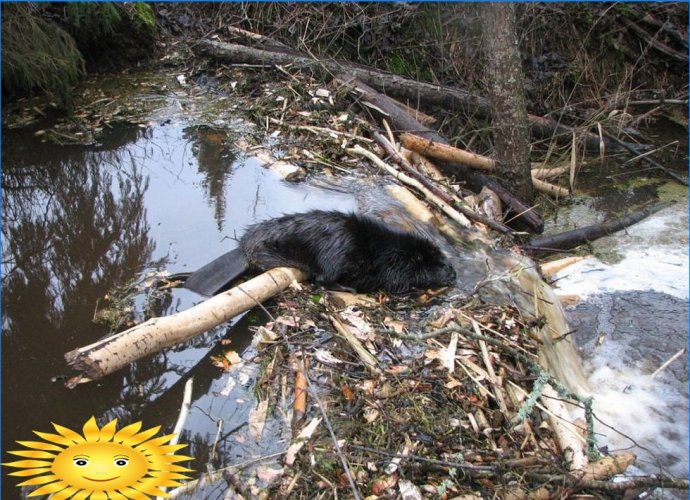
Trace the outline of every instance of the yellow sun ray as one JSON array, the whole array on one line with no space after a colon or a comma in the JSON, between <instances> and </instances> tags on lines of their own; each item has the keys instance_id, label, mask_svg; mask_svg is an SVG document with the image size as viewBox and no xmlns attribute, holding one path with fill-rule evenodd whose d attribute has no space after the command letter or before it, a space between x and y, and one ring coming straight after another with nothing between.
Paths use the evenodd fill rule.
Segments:
<instances>
[{"instance_id":1,"label":"yellow sun ray","mask_svg":"<svg viewBox=\"0 0 690 500\"><path fill-rule=\"evenodd\" d=\"M121 500L126 499L145 500L152 496L169 497L161 488L182 486L180 481L191 478L185 473L193 471L175 463L193 460L192 457L173 454L178 450L185 448L185 444L167 444L174 438L173 434L155 437L161 426L141 431L141 422L131 424L118 431L115 419L100 427L93 416L82 427L83 435L63 426L52 423L58 434L33 432L46 441L16 441L27 449L8 452L24 459L1 464L20 469L9 474L28 478L18 485L38 487L28 496L52 495L53 500Z\"/></svg>"},{"instance_id":2,"label":"yellow sun ray","mask_svg":"<svg viewBox=\"0 0 690 500\"><path fill-rule=\"evenodd\" d=\"M84 500L89 496L91 492L87 490L80 490L71 497L70 496L70 500Z\"/></svg>"},{"instance_id":3,"label":"yellow sun ray","mask_svg":"<svg viewBox=\"0 0 690 500\"><path fill-rule=\"evenodd\" d=\"M63 446L70 446L74 444L72 441L60 435L53 434L36 431L34 431L35 434L47 441Z\"/></svg>"},{"instance_id":4,"label":"yellow sun ray","mask_svg":"<svg viewBox=\"0 0 690 500\"><path fill-rule=\"evenodd\" d=\"M7 475L10 475L19 477L32 476L44 473L50 471L50 467L44 467L40 468L35 468L17 471ZM4 465L9 465L7 464L1 464Z\"/></svg>"},{"instance_id":5,"label":"yellow sun ray","mask_svg":"<svg viewBox=\"0 0 690 500\"><path fill-rule=\"evenodd\" d=\"M135 500L148 500L151 498L143 493L132 488L125 488L119 491L128 498Z\"/></svg>"},{"instance_id":6,"label":"yellow sun ray","mask_svg":"<svg viewBox=\"0 0 690 500\"><path fill-rule=\"evenodd\" d=\"M17 443L26 447L35 449L39 450L50 451L55 451L60 452L64 449L56 445L37 441L16 441Z\"/></svg>"},{"instance_id":7,"label":"yellow sun ray","mask_svg":"<svg viewBox=\"0 0 690 500\"><path fill-rule=\"evenodd\" d=\"M18 486L34 486L39 485L58 480L57 476L50 474L29 479L18 484Z\"/></svg>"},{"instance_id":8,"label":"yellow sun ray","mask_svg":"<svg viewBox=\"0 0 690 500\"><path fill-rule=\"evenodd\" d=\"M75 495L79 490L76 488L70 486L51 496L50 500L64 500L68 499L73 500L77 497Z\"/></svg>"},{"instance_id":9,"label":"yellow sun ray","mask_svg":"<svg viewBox=\"0 0 690 500\"><path fill-rule=\"evenodd\" d=\"M108 492L109 500L127 500L127 497L120 493L116 491L110 491Z\"/></svg>"},{"instance_id":10,"label":"yellow sun ray","mask_svg":"<svg viewBox=\"0 0 690 500\"><path fill-rule=\"evenodd\" d=\"M52 463L53 462L49 462L40 460L22 460L20 461L11 462L7 463L3 463L4 466L23 468L51 467Z\"/></svg>"},{"instance_id":11,"label":"yellow sun ray","mask_svg":"<svg viewBox=\"0 0 690 500\"><path fill-rule=\"evenodd\" d=\"M69 485L61 481L57 481L52 483L45 485L31 492L28 496L34 496L45 495L58 492L64 489L69 486Z\"/></svg>"},{"instance_id":12,"label":"yellow sun ray","mask_svg":"<svg viewBox=\"0 0 690 500\"><path fill-rule=\"evenodd\" d=\"M141 432L130 437L122 441L122 443L130 446L134 446L143 443L158 432L161 426L158 426Z\"/></svg>"},{"instance_id":13,"label":"yellow sun ray","mask_svg":"<svg viewBox=\"0 0 690 500\"><path fill-rule=\"evenodd\" d=\"M126 439L131 437L137 433L142 426L142 422L138 421L123 428L116 432L113 438L114 441L118 442L122 442Z\"/></svg>"},{"instance_id":14,"label":"yellow sun ray","mask_svg":"<svg viewBox=\"0 0 690 500\"><path fill-rule=\"evenodd\" d=\"M111 441L116 431L117 418L110 422L101 428L100 435L100 441Z\"/></svg>"},{"instance_id":15,"label":"yellow sun ray","mask_svg":"<svg viewBox=\"0 0 690 500\"><path fill-rule=\"evenodd\" d=\"M85 441L85 438L81 435L74 431L58 424L52 423L53 426L58 433L75 444L80 443Z\"/></svg>"},{"instance_id":16,"label":"yellow sun ray","mask_svg":"<svg viewBox=\"0 0 690 500\"><path fill-rule=\"evenodd\" d=\"M51 459L55 458L56 454L43 451L33 450L21 450L19 451L8 451L8 453L18 456L29 458L42 459Z\"/></svg>"}]
</instances>

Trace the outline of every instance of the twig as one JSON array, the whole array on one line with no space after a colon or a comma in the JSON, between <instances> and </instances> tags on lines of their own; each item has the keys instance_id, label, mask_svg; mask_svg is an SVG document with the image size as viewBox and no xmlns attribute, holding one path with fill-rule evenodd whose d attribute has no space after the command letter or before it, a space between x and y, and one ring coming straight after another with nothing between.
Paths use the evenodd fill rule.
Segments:
<instances>
[{"instance_id":1,"label":"twig","mask_svg":"<svg viewBox=\"0 0 690 500\"><path fill-rule=\"evenodd\" d=\"M687 352L687 348L682 348L670 358L665 362L656 370L652 373L651 377L652 379L656 378L657 375L665 369L674 361L681 356Z\"/></svg>"},{"instance_id":2,"label":"twig","mask_svg":"<svg viewBox=\"0 0 690 500\"><path fill-rule=\"evenodd\" d=\"M334 326L336 330L350 345L370 372L375 375L381 375L381 370L378 361L355 336L336 314L332 314L327 317Z\"/></svg>"},{"instance_id":3,"label":"twig","mask_svg":"<svg viewBox=\"0 0 690 500\"><path fill-rule=\"evenodd\" d=\"M180 435L186 421L191 403L193 381L193 377L190 377L185 383L183 395L183 399L179 415L175 426L172 432L174 436L169 444L173 445L178 443Z\"/></svg>"},{"instance_id":4,"label":"twig","mask_svg":"<svg viewBox=\"0 0 690 500\"><path fill-rule=\"evenodd\" d=\"M353 496L357 500L361 500L360 494L355 483L354 477L346 459L343 453L327 414L317 392L312 385L310 380L305 371L305 378L311 394L316 402L319 409L322 415L324 423L333 441L334 447L343 467L348 479Z\"/></svg>"},{"instance_id":5,"label":"twig","mask_svg":"<svg viewBox=\"0 0 690 500\"><path fill-rule=\"evenodd\" d=\"M628 480L615 482L596 480L580 480L575 477L571 477L558 474L547 474L532 472L526 472L525 475L530 479L541 481L553 482L557 484L565 484L571 487L579 490L588 489L611 491L624 491L629 489L650 488L648 487L671 489L681 489L688 490L689 484L687 479L668 478L659 476L643 476Z\"/></svg>"},{"instance_id":6,"label":"twig","mask_svg":"<svg viewBox=\"0 0 690 500\"><path fill-rule=\"evenodd\" d=\"M174 435L169 444L172 445L176 445L179 441L179 437L185 424L191 403L193 381L193 377L190 377L185 383L184 388L183 399L179 415L172 433ZM160 487L161 491L165 492L167 491L167 487ZM157 500L161 500L162 497L157 497Z\"/></svg>"},{"instance_id":7,"label":"twig","mask_svg":"<svg viewBox=\"0 0 690 500\"><path fill-rule=\"evenodd\" d=\"M479 344L481 351L483 360L487 370L489 382L491 383L498 407L508 422L510 420L510 416L508 410L503 394L503 390L499 378L497 377L492 364L486 342L480 340ZM478 335L481 334L480 326L476 320L472 321L473 328Z\"/></svg>"},{"instance_id":8,"label":"twig","mask_svg":"<svg viewBox=\"0 0 690 500\"><path fill-rule=\"evenodd\" d=\"M676 140L662 146L653 150L649 151L646 152L637 156L626 161L622 164L623 166L634 162L644 158L656 152L658 152L669 146L675 145L679 142Z\"/></svg>"},{"instance_id":9,"label":"twig","mask_svg":"<svg viewBox=\"0 0 690 500\"><path fill-rule=\"evenodd\" d=\"M688 179L684 178L680 175L668 169L654 160L646 156L641 156L640 158L675 179L680 183L687 186L688 184ZM633 147L621 140L616 137L612 134L604 130L603 133L610 139L615 142L628 151L638 155L638 151Z\"/></svg>"}]
</instances>

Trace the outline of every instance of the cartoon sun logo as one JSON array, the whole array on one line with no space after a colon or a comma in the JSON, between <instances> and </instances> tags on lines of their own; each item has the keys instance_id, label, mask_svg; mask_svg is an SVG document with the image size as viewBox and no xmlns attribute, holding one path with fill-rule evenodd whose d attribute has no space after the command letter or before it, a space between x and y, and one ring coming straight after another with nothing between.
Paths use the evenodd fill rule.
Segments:
<instances>
[{"instance_id":1,"label":"cartoon sun logo","mask_svg":"<svg viewBox=\"0 0 690 500\"><path fill-rule=\"evenodd\" d=\"M27 459L1 464L5 466L24 469L9 474L15 476L36 476L21 483L17 486L41 486L28 496L35 496L52 494L51 500L61 500L70 498L95 500L118 499L149 499L148 495L166 497L170 495L159 488L181 486L177 479L189 479L184 473L192 470L175 464L192 458L173 454L187 445L183 444L166 445L175 435L168 435L151 439L160 430L159 426L140 432L142 422L136 422L117 431L117 420L113 420L100 429L92 416L83 427L83 435L70 429L53 423L57 434L33 432L46 441L16 441L29 449L7 452Z\"/></svg>"}]
</instances>

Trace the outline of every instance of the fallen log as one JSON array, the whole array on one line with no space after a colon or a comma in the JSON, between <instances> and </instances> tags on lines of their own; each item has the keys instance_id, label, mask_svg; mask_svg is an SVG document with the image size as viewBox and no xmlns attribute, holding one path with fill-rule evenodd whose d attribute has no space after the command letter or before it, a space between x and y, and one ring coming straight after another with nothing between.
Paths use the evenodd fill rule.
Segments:
<instances>
[{"instance_id":1,"label":"fallen log","mask_svg":"<svg viewBox=\"0 0 690 500\"><path fill-rule=\"evenodd\" d=\"M287 66L304 70L309 70L324 76L346 72L360 80L380 89L395 89L396 96L417 102L421 98L431 103L443 105L451 109L464 110L469 114L475 113L484 116L489 116L490 110L488 102L485 98L457 88L419 82L351 63L326 59L315 59L305 54L297 55L293 53L270 51L252 48L241 45L208 40L202 40L192 48L197 54L213 58L219 61L231 63L256 63Z\"/></svg>"},{"instance_id":2,"label":"fallen log","mask_svg":"<svg viewBox=\"0 0 690 500\"><path fill-rule=\"evenodd\" d=\"M543 221L539 215L533 208L526 205L498 182L482 173L473 170L459 163L439 162L438 165L445 174L450 177L456 177L467 182L469 188L479 193L484 186L497 194L506 208L512 212L534 232L539 233L543 230ZM335 78L345 85L354 85L353 91L357 92L364 103L368 105L389 120L397 133L410 132L426 140L437 143L448 144L447 140L434 131L425 127L392 103L388 97L376 91L367 85L351 78L346 75L340 75Z\"/></svg>"},{"instance_id":3,"label":"fallen log","mask_svg":"<svg viewBox=\"0 0 690 500\"><path fill-rule=\"evenodd\" d=\"M487 99L471 92L454 87L416 81L356 64L328 59L316 59L305 54L297 53L292 49L280 52L277 44L271 44L271 51L241 45L210 40L202 40L192 47L198 55L214 58L219 61L231 63L254 63L283 66L288 65L294 68L311 71L324 77L344 73L351 75L358 80L382 92L415 102L421 101L457 112L484 117L490 117L491 109ZM549 118L528 115L531 134L544 138L571 137L574 128L559 123ZM600 140L599 136L587 131L584 135L587 149L594 151L599 151ZM262 43L266 44L266 37L262 37Z\"/></svg>"},{"instance_id":4,"label":"fallen log","mask_svg":"<svg viewBox=\"0 0 690 500\"><path fill-rule=\"evenodd\" d=\"M303 272L293 268L278 268L268 271L240 285L213 297L191 308L170 316L154 318L118 334L101 340L90 345L73 350L65 354L65 359L70 366L92 380L99 379L120 369L135 361L201 334L213 328L264 301L288 287L292 282L305 280L308 276Z\"/></svg>"},{"instance_id":5,"label":"fallen log","mask_svg":"<svg viewBox=\"0 0 690 500\"><path fill-rule=\"evenodd\" d=\"M560 250L568 250L583 244L614 233L632 225L669 206L675 202L665 202L650 206L646 208L636 212L598 224L584 227L554 235L530 239L527 244L521 246L522 249L533 255L543 255Z\"/></svg>"}]
</instances>

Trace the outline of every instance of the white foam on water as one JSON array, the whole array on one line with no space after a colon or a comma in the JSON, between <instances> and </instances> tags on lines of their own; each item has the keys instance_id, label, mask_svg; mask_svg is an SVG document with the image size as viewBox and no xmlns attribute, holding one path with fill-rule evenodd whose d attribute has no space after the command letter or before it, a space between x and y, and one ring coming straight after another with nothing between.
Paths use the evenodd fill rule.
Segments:
<instances>
[{"instance_id":1,"label":"white foam on water","mask_svg":"<svg viewBox=\"0 0 690 500\"><path fill-rule=\"evenodd\" d=\"M673 205L630 227L623 231L599 241L595 245L608 245L623 255L622 261L614 264L607 264L596 258L592 257L568 267L556 274L558 288L569 294L577 294L585 298L593 294L610 291L653 290L671 295L685 300L689 299L688 218L688 202Z\"/></svg>"},{"instance_id":2,"label":"white foam on water","mask_svg":"<svg viewBox=\"0 0 690 500\"><path fill-rule=\"evenodd\" d=\"M659 473L662 469L676 477L688 478L688 397L662 380L652 379L649 374L642 373L635 367L611 367L597 357L585 367L588 372L592 370L589 380L594 390L594 409L596 417L600 420L595 426L599 445L607 445L610 452L629 450L637 455L639 467L647 473Z\"/></svg>"},{"instance_id":3,"label":"white foam on water","mask_svg":"<svg viewBox=\"0 0 690 500\"><path fill-rule=\"evenodd\" d=\"M602 346L583 364L594 393L596 416L612 428L597 423L596 431L600 433L598 444L607 444L610 451L628 449L638 455L638 465L646 474L659 473L661 462L665 471L679 478L688 478L688 389L677 383L670 374L662 372L656 379L652 379L644 360L631 359L625 346L608 337ZM668 294L685 301L689 299L688 230L687 203L679 203L662 211L622 232L607 238L608 244L624 257L618 262L611 265L593 257L568 267L555 275L560 293L576 294L597 302L596 295L624 291L654 291ZM674 362L686 362L686 357Z\"/></svg>"}]
</instances>

